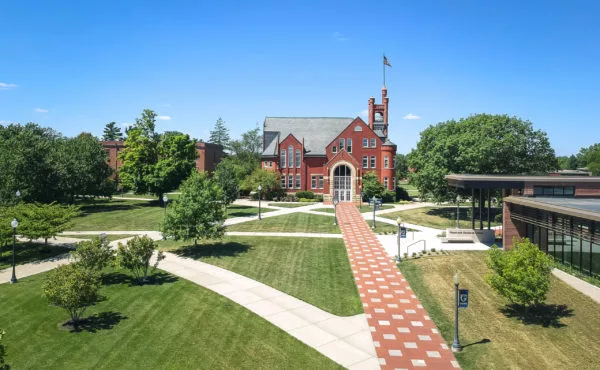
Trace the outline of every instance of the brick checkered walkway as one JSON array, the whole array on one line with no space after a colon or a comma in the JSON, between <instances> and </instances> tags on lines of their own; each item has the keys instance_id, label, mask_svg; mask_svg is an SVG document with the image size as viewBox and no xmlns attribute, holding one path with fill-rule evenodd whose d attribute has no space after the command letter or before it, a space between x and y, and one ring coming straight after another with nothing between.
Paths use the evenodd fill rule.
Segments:
<instances>
[{"instance_id":1,"label":"brick checkered walkway","mask_svg":"<svg viewBox=\"0 0 600 370\"><path fill-rule=\"evenodd\" d=\"M340 203L337 208L338 219L357 285L370 328L377 355L382 369L404 369L415 368L450 369L459 368L458 363L433 322L429 317L396 266L394 261L385 251L353 203L344 204Z\"/></svg>"}]
</instances>

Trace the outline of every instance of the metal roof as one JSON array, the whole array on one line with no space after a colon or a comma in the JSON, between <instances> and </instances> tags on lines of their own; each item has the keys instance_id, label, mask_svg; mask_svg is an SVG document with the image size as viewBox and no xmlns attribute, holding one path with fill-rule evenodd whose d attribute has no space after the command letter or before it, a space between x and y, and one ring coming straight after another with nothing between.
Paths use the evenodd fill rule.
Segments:
<instances>
[{"instance_id":1,"label":"metal roof","mask_svg":"<svg viewBox=\"0 0 600 370\"><path fill-rule=\"evenodd\" d=\"M566 185L578 183L595 183L600 185L600 177L596 176L537 176L515 175L486 175L464 174L452 174L444 176L450 186L461 188L504 188L521 189L525 187L525 183L529 183L553 185Z\"/></svg>"},{"instance_id":2,"label":"metal roof","mask_svg":"<svg viewBox=\"0 0 600 370\"><path fill-rule=\"evenodd\" d=\"M553 197L532 197L510 196L503 199L508 203L518 204L537 209L541 209L553 212L595 221L600 221L600 198L575 198Z\"/></svg>"},{"instance_id":3,"label":"metal roof","mask_svg":"<svg viewBox=\"0 0 600 370\"><path fill-rule=\"evenodd\" d=\"M279 140L284 140L290 133L299 141L304 140L304 147L308 156L315 155L326 155L326 146L333 140L349 125L354 121L354 118L302 117L265 117L263 133L265 139L262 156L277 156L277 145Z\"/></svg>"}]
</instances>

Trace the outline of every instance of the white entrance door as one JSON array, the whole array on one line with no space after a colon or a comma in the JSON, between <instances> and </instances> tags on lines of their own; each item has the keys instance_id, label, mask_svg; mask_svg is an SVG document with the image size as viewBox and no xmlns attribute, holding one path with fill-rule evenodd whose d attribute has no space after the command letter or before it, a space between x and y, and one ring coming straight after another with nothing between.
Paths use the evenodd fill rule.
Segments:
<instances>
[{"instance_id":1,"label":"white entrance door","mask_svg":"<svg viewBox=\"0 0 600 370\"><path fill-rule=\"evenodd\" d=\"M345 165L339 165L334 171L334 197L337 196L340 201L352 201L352 188L351 171L349 167Z\"/></svg>"}]
</instances>

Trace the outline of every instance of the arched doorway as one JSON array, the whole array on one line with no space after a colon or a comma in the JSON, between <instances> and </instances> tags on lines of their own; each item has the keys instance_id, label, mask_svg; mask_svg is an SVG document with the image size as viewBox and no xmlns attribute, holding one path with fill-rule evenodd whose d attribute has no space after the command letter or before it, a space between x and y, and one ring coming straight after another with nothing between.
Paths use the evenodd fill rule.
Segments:
<instances>
[{"instance_id":1,"label":"arched doorway","mask_svg":"<svg viewBox=\"0 0 600 370\"><path fill-rule=\"evenodd\" d=\"M334 169L334 174L333 178L334 180L333 195L338 197L339 201L352 201L352 174L351 170L348 166L344 165L340 165Z\"/></svg>"}]
</instances>

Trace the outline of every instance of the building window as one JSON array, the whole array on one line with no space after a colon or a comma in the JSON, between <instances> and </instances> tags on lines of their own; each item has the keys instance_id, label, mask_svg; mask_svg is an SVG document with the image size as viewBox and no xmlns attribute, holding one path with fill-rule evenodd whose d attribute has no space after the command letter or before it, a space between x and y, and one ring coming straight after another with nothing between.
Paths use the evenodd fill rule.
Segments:
<instances>
[{"instance_id":1,"label":"building window","mask_svg":"<svg viewBox=\"0 0 600 370\"><path fill-rule=\"evenodd\" d=\"M396 179L394 176L393 181L393 190L396 190L397 186L396 185Z\"/></svg>"},{"instance_id":2,"label":"building window","mask_svg":"<svg viewBox=\"0 0 600 370\"><path fill-rule=\"evenodd\" d=\"M396 168L396 158L397 157L393 156L393 168Z\"/></svg>"},{"instance_id":3,"label":"building window","mask_svg":"<svg viewBox=\"0 0 600 370\"><path fill-rule=\"evenodd\" d=\"M340 151L344 149L345 145L345 141L342 137L340 140L339 138L339 145Z\"/></svg>"},{"instance_id":4,"label":"building window","mask_svg":"<svg viewBox=\"0 0 600 370\"><path fill-rule=\"evenodd\" d=\"M311 177L311 187L312 189L316 189L317 187L317 176L313 175Z\"/></svg>"},{"instance_id":5,"label":"building window","mask_svg":"<svg viewBox=\"0 0 600 370\"><path fill-rule=\"evenodd\" d=\"M295 155L296 167L299 168L301 167L301 153L300 149L296 149Z\"/></svg>"},{"instance_id":6,"label":"building window","mask_svg":"<svg viewBox=\"0 0 600 370\"><path fill-rule=\"evenodd\" d=\"M281 188L284 189L286 188L286 176L284 175L282 175L280 179L281 183Z\"/></svg>"},{"instance_id":7,"label":"building window","mask_svg":"<svg viewBox=\"0 0 600 370\"><path fill-rule=\"evenodd\" d=\"M346 140L347 148L348 149L346 149L348 153L352 153L352 140L353 139L349 138Z\"/></svg>"},{"instance_id":8,"label":"building window","mask_svg":"<svg viewBox=\"0 0 600 370\"><path fill-rule=\"evenodd\" d=\"M534 186L534 196L558 197L571 197L575 195L575 186Z\"/></svg>"},{"instance_id":9,"label":"building window","mask_svg":"<svg viewBox=\"0 0 600 370\"><path fill-rule=\"evenodd\" d=\"M332 153L337 153L337 146L333 146L332 149Z\"/></svg>"},{"instance_id":10,"label":"building window","mask_svg":"<svg viewBox=\"0 0 600 370\"><path fill-rule=\"evenodd\" d=\"M324 187L324 180L323 176L318 176L318 187L319 189L323 189Z\"/></svg>"},{"instance_id":11,"label":"building window","mask_svg":"<svg viewBox=\"0 0 600 370\"><path fill-rule=\"evenodd\" d=\"M288 151L289 162L288 166L289 168L293 168L294 166L293 149L293 147L291 146L289 146Z\"/></svg>"},{"instance_id":12,"label":"building window","mask_svg":"<svg viewBox=\"0 0 600 370\"><path fill-rule=\"evenodd\" d=\"M368 168L368 156L363 156L362 161L362 167L364 168Z\"/></svg>"},{"instance_id":13,"label":"building window","mask_svg":"<svg viewBox=\"0 0 600 370\"><path fill-rule=\"evenodd\" d=\"M290 174L288 177L288 187L289 189L293 189L293 175Z\"/></svg>"},{"instance_id":14,"label":"building window","mask_svg":"<svg viewBox=\"0 0 600 370\"><path fill-rule=\"evenodd\" d=\"M280 157L281 168L286 168L287 161L286 157L286 153L287 153L285 149L284 149L282 150L281 151L281 159Z\"/></svg>"},{"instance_id":15,"label":"building window","mask_svg":"<svg viewBox=\"0 0 600 370\"><path fill-rule=\"evenodd\" d=\"M376 146L376 140L375 138L371 138L370 141L370 146L371 148L375 148Z\"/></svg>"},{"instance_id":16,"label":"building window","mask_svg":"<svg viewBox=\"0 0 600 370\"><path fill-rule=\"evenodd\" d=\"M372 168L376 168L376 158L375 156L371 156L370 159L370 167Z\"/></svg>"},{"instance_id":17,"label":"building window","mask_svg":"<svg viewBox=\"0 0 600 370\"><path fill-rule=\"evenodd\" d=\"M368 148L368 140L367 138L363 138L362 140L362 144L363 148Z\"/></svg>"},{"instance_id":18,"label":"building window","mask_svg":"<svg viewBox=\"0 0 600 370\"><path fill-rule=\"evenodd\" d=\"M387 190L389 187L389 182L388 177L384 177L384 188Z\"/></svg>"},{"instance_id":19,"label":"building window","mask_svg":"<svg viewBox=\"0 0 600 370\"><path fill-rule=\"evenodd\" d=\"M384 168L389 168L389 158L388 156L384 156Z\"/></svg>"},{"instance_id":20,"label":"building window","mask_svg":"<svg viewBox=\"0 0 600 370\"><path fill-rule=\"evenodd\" d=\"M296 174L295 183L295 185L296 189L300 189L301 187L301 176L300 174Z\"/></svg>"}]
</instances>

